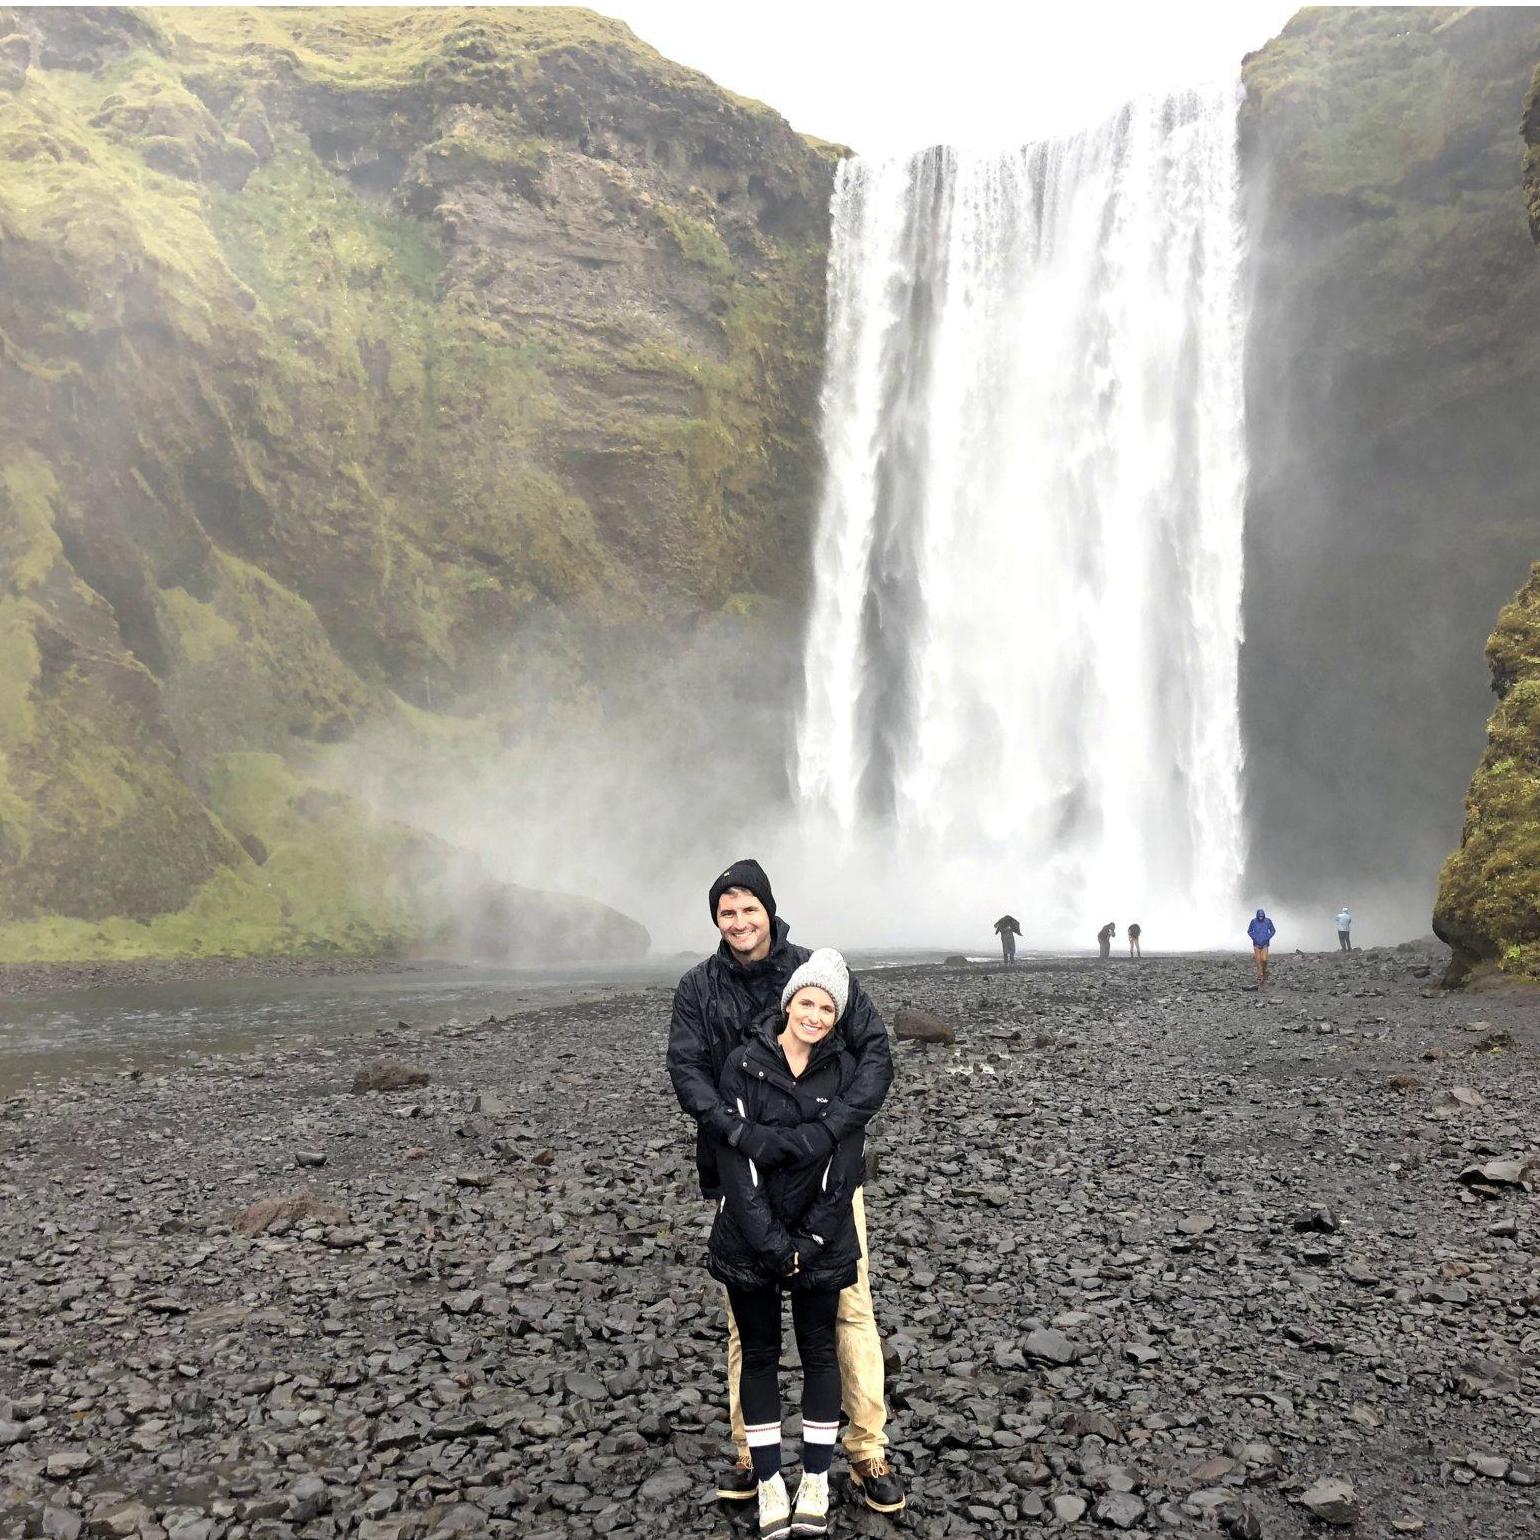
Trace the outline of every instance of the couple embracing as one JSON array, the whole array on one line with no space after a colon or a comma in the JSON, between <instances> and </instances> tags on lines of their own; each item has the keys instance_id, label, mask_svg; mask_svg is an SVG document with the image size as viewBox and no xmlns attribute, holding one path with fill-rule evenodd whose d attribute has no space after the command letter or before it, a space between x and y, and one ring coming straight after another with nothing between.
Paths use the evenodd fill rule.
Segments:
<instances>
[{"instance_id":1,"label":"couple embracing","mask_svg":"<svg viewBox=\"0 0 1540 1540\"><path fill-rule=\"evenodd\" d=\"M697 1122L697 1166L702 1192L718 1205L709 1245L711 1274L727 1287L729 1402L738 1460L717 1485L719 1498L758 1502L762 1540L827 1533L830 1468L842 1403L850 1421L845 1440L852 1483L868 1506L882 1513L901 1510L906 1499L886 1457L884 1372L870 1289L863 1194L865 1125L880 1107L893 1079L887 1028L837 952L793 946L760 863L743 859L724 870L710 887L710 911L722 939L715 953L686 973L675 994L666 1064L681 1106ZM804 1380L802 1479L793 1502L783 1482L778 1374L783 1293L789 1296Z\"/></svg>"}]
</instances>

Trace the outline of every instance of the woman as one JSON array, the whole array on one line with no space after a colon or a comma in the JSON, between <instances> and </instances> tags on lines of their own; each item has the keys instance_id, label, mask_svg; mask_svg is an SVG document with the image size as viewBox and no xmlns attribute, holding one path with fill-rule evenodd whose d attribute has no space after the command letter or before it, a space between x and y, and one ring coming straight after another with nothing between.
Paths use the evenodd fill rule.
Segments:
<instances>
[{"instance_id":1,"label":"woman","mask_svg":"<svg viewBox=\"0 0 1540 1540\"><path fill-rule=\"evenodd\" d=\"M841 1383L834 1343L840 1290L855 1282L860 1251L851 1204L863 1167L863 1134L858 1130L836 1146L829 1160L762 1171L736 1147L721 1149L719 1171L723 1194L709 1244L711 1274L725 1284L742 1343L740 1395L757 1482L760 1540L828 1533L828 1477L840 1413ZM728 1060L720 1084L723 1099L749 1124L788 1129L821 1117L829 1103L842 1095L856 1069L837 1029L849 999L849 973L839 952L820 948L792 974L782 994L780 1011L767 1013ZM793 1509L781 1472L781 1432L778 1378L783 1290L789 1293L803 1376L803 1475Z\"/></svg>"}]
</instances>

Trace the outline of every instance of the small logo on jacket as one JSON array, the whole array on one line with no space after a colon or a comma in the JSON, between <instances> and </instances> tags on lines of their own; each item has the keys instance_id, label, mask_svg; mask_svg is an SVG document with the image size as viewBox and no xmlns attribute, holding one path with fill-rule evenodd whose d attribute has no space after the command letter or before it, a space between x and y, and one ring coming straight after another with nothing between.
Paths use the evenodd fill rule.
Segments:
<instances>
[{"instance_id":1,"label":"small logo on jacket","mask_svg":"<svg viewBox=\"0 0 1540 1540\"><path fill-rule=\"evenodd\" d=\"M815 1098L816 1102L820 1104L828 1104L829 1099L821 1096Z\"/></svg>"}]
</instances>

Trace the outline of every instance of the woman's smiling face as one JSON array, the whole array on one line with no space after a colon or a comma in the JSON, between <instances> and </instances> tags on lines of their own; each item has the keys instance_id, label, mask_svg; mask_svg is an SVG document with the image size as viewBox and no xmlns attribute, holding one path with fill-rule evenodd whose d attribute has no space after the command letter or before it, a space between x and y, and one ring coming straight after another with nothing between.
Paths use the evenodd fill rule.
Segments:
<instances>
[{"instance_id":1,"label":"woman's smiling face","mask_svg":"<svg viewBox=\"0 0 1540 1540\"><path fill-rule=\"evenodd\" d=\"M835 1027L837 1016L835 1002L827 991L817 985L807 985L797 991L787 1007L787 1030L795 1041L807 1046L812 1046L823 1040Z\"/></svg>"}]
</instances>

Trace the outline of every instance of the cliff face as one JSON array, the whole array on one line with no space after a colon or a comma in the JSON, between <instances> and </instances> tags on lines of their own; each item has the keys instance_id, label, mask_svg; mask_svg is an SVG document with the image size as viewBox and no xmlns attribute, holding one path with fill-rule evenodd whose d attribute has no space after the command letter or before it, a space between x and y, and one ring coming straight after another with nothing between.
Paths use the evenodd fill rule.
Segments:
<instances>
[{"instance_id":1,"label":"cliff face","mask_svg":"<svg viewBox=\"0 0 1540 1540\"><path fill-rule=\"evenodd\" d=\"M1540 567L1538 563L1514 600L1502 610L1486 650L1498 703L1488 725L1488 746L1470 786L1460 848L1444 863L1434 920L1436 932L1455 949L1458 966L1494 960L1509 972L1540 979Z\"/></svg>"},{"instance_id":2,"label":"cliff face","mask_svg":"<svg viewBox=\"0 0 1540 1540\"><path fill-rule=\"evenodd\" d=\"M1495 963L1508 973L1540 979L1540 567L1538 563L1513 601L1503 608L1485 651L1498 701L1487 727L1487 748L1470 783L1459 849L1444 862L1434 917L1435 931L1455 949L1455 978L1481 963ZM1540 245L1540 72L1537 68L1524 109L1524 197L1532 236Z\"/></svg>"},{"instance_id":3,"label":"cliff face","mask_svg":"<svg viewBox=\"0 0 1540 1540\"><path fill-rule=\"evenodd\" d=\"M1307 9L1246 65L1243 144L1252 199L1254 306L1248 345L1248 403L1253 469L1249 508L1243 694L1256 888L1324 909L1382 882L1424 894L1453 836L1450 817L1479 741L1481 705L1471 666L1490 616L1533 559L1540 462L1534 454L1534 403L1540 393L1540 273L1525 225L1519 119L1540 50L1540 13L1533 9Z\"/></svg>"},{"instance_id":4,"label":"cliff face","mask_svg":"<svg viewBox=\"0 0 1540 1540\"><path fill-rule=\"evenodd\" d=\"M666 635L743 604L743 592L786 598L802 575L784 556L811 509L830 160L773 114L667 62L614 21L558 9L0 11L0 952L157 949L380 944L432 925L388 896L423 859L421 843L308 783L326 748L382 721L428 737L495 702L503 683L554 656L578 677L639 634Z\"/></svg>"}]
</instances>

